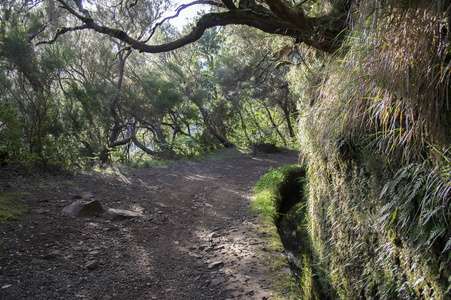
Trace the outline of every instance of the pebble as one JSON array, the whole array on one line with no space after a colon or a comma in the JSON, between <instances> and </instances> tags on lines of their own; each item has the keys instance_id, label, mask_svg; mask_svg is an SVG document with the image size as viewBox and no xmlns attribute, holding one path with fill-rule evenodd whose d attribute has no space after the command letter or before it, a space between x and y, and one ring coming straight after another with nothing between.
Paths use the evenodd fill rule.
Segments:
<instances>
[{"instance_id":1,"label":"pebble","mask_svg":"<svg viewBox=\"0 0 451 300\"><path fill-rule=\"evenodd\" d=\"M208 265L208 269L210 269L221 266L222 264L223 266L223 261L216 261L214 262L213 262Z\"/></svg>"},{"instance_id":2,"label":"pebble","mask_svg":"<svg viewBox=\"0 0 451 300\"><path fill-rule=\"evenodd\" d=\"M98 261L94 260L92 260L88 261L85 265L85 267L89 270L93 270L97 268L98 266Z\"/></svg>"}]
</instances>

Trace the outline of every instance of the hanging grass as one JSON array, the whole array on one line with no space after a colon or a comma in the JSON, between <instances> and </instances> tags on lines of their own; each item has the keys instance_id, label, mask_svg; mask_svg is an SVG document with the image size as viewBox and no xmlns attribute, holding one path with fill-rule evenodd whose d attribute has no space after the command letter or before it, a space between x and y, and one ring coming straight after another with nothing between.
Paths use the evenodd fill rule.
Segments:
<instances>
[{"instance_id":1,"label":"hanging grass","mask_svg":"<svg viewBox=\"0 0 451 300\"><path fill-rule=\"evenodd\" d=\"M451 117L449 103L449 81L451 65L449 18L451 7L444 1L372 1L355 2L347 39L342 49L323 66L311 65L310 76L305 81L306 88L297 87L304 92L302 106L305 110L299 124L301 150L306 160L308 205L307 210L309 233L318 262L330 273L331 284L341 299L449 299L451 291L449 281L451 277L451 218L450 205L451 177L449 152L451 137Z\"/></svg>"}]
</instances>

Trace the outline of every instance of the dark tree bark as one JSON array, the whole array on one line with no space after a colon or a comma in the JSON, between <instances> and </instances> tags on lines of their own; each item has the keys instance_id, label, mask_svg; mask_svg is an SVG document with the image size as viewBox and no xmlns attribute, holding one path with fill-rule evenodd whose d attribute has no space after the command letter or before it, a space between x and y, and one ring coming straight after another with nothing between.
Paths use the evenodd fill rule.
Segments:
<instances>
[{"instance_id":1,"label":"dark tree bark","mask_svg":"<svg viewBox=\"0 0 451 300\"><path fill-rule=\"evenodd\" d=\"M268 115L268 117L274 129L279 136L281 138L284 145L287 146L287 142L285 138L278 128L278 126L275 122L268 107L267 107L264 102L263 105Z\"/></svg>"},{"instance_id":2,"label":"dark tree bark","mask_svg":"<svg viewBox=\"0 0 451 300\"><path fill-rule=\"evenodd\" d=\"M112 132L110 136L109 143L109 147L114 147L126 144L130 142L133 132L131 126L124 120L119 115L117 111L117 106L119 102L123 79L124 74L125 64L127 59L131 53L131 50L126 53L122 52L118 54L119 62L119 66L118 79L114 96L110 103L110 107L109 109L114 121ZM123 139L117 142L117 139L125 126L127 130L127 136Z\"/></svg>"},{"instance_id":3,"label":"dark tree bark","mask_svg":"<svg viewBox=\"0 0 451 300\"><path fill-rule=\"evenodd\" d=\"M200 111L204 121L205 126L206 126L209 131L213 136L218 141L226 148L231 148L235 147L235 145L219 134L212 124L211 123L209 119L209 116L207 112L199 102L193 101Z\"/></svg>"}]
</instances>

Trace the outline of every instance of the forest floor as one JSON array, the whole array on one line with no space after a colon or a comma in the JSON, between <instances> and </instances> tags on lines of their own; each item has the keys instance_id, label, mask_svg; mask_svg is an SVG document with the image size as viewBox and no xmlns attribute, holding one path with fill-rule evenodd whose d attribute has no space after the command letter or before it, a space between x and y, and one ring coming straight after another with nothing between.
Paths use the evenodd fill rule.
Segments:
<instances>
[{"instance_id":1,"label":"forest floor","mask_svg":"<svg viewBox=\"0 0 451 300\"><path fill-rule=\"evenodd\" d=\"M298 162L297 153L262 154L253 157L237 153L236 155L199 162L180 162L161 167L134 169L128 168L74 175L49 175L9 176L0 180L0 190L4 193L27 193L28 211L17 220L0 227L0 299L197 299L271 299L284 298L284 291L276 287L274 278L290 274L285 266L271 267L271 262L284 254L272 248L267 233L262 231L259 219L250 213L254 183L272 167ZM121 221L113 221L103 217L79 218L62 214L62 208L80 199L99 200L104 207L124 209L142 213L142 217Z\"/></svg>"}]
</instances>

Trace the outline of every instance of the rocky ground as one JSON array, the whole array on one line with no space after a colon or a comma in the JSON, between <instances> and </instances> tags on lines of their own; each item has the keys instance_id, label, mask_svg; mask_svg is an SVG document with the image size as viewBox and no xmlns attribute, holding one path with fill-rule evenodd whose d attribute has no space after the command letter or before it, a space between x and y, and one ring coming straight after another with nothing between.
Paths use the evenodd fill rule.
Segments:
<instances>
[{"instance_id":1,"label":"rocky ground","mask_svg":"<svg viewBox=\"0 0 451 300\"><path fill-rule=\"evenodd\" d=\"M10 176L0 180L0 192L30 192L29 211L20 219L0 228L0 299L229 299L276 299L281 293L274 288L272 273L286 270L270 270L269 257L283 254L272 253L258 220L249 213L253 183L270 168L297 162L297 153L276 153L252 157L241 154L231 157L199 162L182 162L163 167L140 169L121 169L112 173L104 172L89 174L50 176L35 175L30 177ZM106 208L124 209L141 215L127 220L113 220L104 216L79 218L61 213L64 207L78 200L87 201L97 200Z\"/></svg>"}]
</instances>

